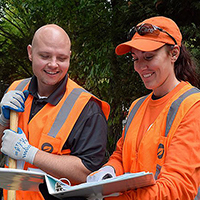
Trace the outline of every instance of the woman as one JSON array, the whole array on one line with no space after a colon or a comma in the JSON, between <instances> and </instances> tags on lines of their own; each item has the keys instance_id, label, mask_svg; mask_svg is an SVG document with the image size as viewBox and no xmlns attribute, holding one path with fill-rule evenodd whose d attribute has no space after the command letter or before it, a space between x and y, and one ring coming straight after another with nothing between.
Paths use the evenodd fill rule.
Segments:
<instances>
[{"instance_id":1,"label":"woman","mask_svg":"<svg viewBox=\"0 0 200 200\"><path fill-rule=\"evenodd\" d=\"M113 153L105 167L101 168L99 172L91 174L87 179L97 181L103 172L112 171L112 174L117 176L129 172L133 173L143 171L148 171L154 174L156 181L155 185L125 192L118 197L109 197L112 199L137 199L141 200L152 199L160 200L167 199L194 199L197 194L200 178L200 91L194 86L198 86L198 80L194 65L186 49L182 43L182 36L178 27L175 22L168 18L159 16L146 19L130 30L131 40L117 46L116 50L116 54L121 55L131 52L133 58L135 71L139 74L147 89L152 89L152 93L133 102L130 108L126 126L123 131L122 137L118 141L115 152Z\"/></svg>"}]
</instances>

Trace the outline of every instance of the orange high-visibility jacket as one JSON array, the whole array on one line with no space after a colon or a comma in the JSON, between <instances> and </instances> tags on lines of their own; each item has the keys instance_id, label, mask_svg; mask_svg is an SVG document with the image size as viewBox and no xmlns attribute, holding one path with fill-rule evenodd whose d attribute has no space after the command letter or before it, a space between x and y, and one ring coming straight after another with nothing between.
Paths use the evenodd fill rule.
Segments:
<instances>
[{"instance_id":1,"label":"orange high-visibility jacket","mask_svg":"<svg viewBox=\"0 0 200 200\"><path fill-rule=\"evenodd\" d=\"M19 126L24 132L31 145L36 147L44 151L54 154L62 155L63 154L70 154L70 149L62 150L62 148L66 141L72 129L85 106L92 97L97 101L105 115L107 120L109 115L110 110L110 106L106 102L102 101L78 85L73 81L69 77L66 86L66 91L64 95L58 104L54 106L48 103L32 118L29 123L29 118L33 97L32 95L29 95L25 103L25 110L23 113L19 113ZM23 200L38 200L43 199L42 195L38 192L22 191L17 191L16 194L17 195L16 199L19 200L25 199ZM20 90L22 91L28 89L30 79L24 79L14 82L9 88L9 90ZM29 167L34 168L35 166L25 163L22 168L26 169ZM22 163L18 160L18 166Z\"/></svg>"},{"instance_id":2,"label":"orange high-visibility jacket","mask_svg":"<svg viewBox=\"0 0 200 200\"><path fill-rule=\"evenodd\" d=\"M146 108L151 97L151 95L143 97L133 103L130 108L126 126L125 127L122 136L117 144L116 150L111 157L109 161L106 165L110 165L114 167L117 175L129 172L131 173L144 171L153 173L157 182L155 186L151 186L135 190L125 192L125 193L118 197L112 197L107 199L123 200L128 199L136 200L137 199L141 200L146 199L155 199L159 200L164 199L193 199L191 198L186 198L196 195L193 193L197 192L199 182L197 177L192 176L196 174L200 174L199 172L193 171L188 176L183 174L182 179L186 181L183 183L179 183L179 169L173 169L173 165L171 170L175 172L173 175L167 174L161 175L160 170L161 172L167 154L170 143L183 119L192 107L197 103L200 105L200 91L196 88L192 87L190 84L182 82L183 87L176 93L169 100L154 122L144 135L137 150L136 146L138 134ZM195 165L195 167L188 164L190 163L184 163L189 170L199 170L200 166L199 159ZM170 176L174 176L175 173L178 182L170 182ZM165 181L165 177L169 177L169 181L165 186ZM171 187L165 191L164 187ZM186 166L179 166L181 172L181 167L183 168ZM200 153L200 148L196 151ZM188 132L185 134L193 134ZM200 131L196 130L195 131L200 133ZM188 190L184 191L186 187ZM200 129L200 122L199 127Z\"/></svg>"}]
</instances>

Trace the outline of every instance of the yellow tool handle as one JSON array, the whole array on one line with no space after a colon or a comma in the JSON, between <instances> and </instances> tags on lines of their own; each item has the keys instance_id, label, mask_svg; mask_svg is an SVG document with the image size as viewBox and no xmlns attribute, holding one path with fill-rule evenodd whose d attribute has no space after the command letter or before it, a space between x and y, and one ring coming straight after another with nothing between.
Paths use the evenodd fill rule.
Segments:
<instances>
[{"instance_id":1,"label":"yellow tool handle","mask_svg":"<svg viewBox=\"0 0 200 200\"><path fill-rule=\"evenodd\" d=\"M10 113L10 129L16 132L17 132L18 126L18 113L14 111L11 110ZM14 190L8 190L8 200L16 200L16 191ZM11 158L9 158L8 164L9 168L10 168L16 169L17 165L16 162L17 161Z\"/></svg>"}]
</instances>

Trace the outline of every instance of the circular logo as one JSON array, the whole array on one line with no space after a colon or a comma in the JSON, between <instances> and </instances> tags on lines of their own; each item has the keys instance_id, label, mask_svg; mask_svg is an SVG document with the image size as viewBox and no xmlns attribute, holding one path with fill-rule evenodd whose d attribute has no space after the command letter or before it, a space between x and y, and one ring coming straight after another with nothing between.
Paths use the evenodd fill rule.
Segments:
<instances>
[{"instance_id":1,"label":"circular logo","mask_svg":"<svg viewBox=\"0 0 200 200\"><path fill-rule=\"evenodd\" d=\"M164 154L164 145L160 143L158 147L157 155L160 160L163 156Z\"/></svg>"},{"instance_id":2,"label":"circular logo","mask_svg":"<svg viewBox=\"0 0 200 200\"><path fill-rule=\"evenodd\" d=\"M53 146L52 145L48 143L44 143L41 148L42 150L50 153L53 152Z\"/></svg>"}]
</instances>

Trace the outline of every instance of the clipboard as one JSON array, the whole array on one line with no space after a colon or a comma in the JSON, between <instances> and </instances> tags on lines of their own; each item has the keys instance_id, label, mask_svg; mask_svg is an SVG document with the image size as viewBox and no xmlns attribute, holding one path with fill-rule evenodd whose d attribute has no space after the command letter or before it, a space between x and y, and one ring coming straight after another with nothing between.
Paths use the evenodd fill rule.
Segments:
<instances>
[{"instance_id":1,"label":"clipboard","mask_svg":"<svg viewBox=\"0 0 200 200\"><path fill-rule=\"evenodd\" d=\"M84 183L78 185L72 186L48 174L42 172L34 171L30 171L18 169L0 168L0 188L3 188L7 190L14 190L35 191L39 191L39 185L45 181L46 181L47 187L49 193L57 198L62 199L68 197L73 197L80 196L85 197L89 199L101 199L108 196L118 196L119 194L128 190L134 190L134 189L152 185L156 184L155 183L154 175L149 172L129 173L113 178L109 178L98 182Z\"/></svg>"},{"instance_id":2,"label":"clipboard","mask_svg":"<svg viewBox=\"0 0 200 200\"><path fill-rule=\"evenodd\" d=\"M78 185L72 186L67 185L63 184L59 185L58 182L57 182L50 177L47 176L45 177L47 186L49 193L50 194L60 199L66 198L67 197L71 197L80 196L85 197L89 199L93 199L93 197L95 197L94 199L101 199L105 197L112 196L118 196L119 194L128 190L132 190L143 187L153 185L155 184L154 174L147 172L140 172L138 173L129 173L113 178L109 178L98 182L84 183Z\"/></svg>"}]
</instances>

